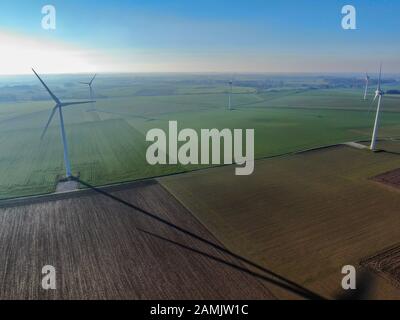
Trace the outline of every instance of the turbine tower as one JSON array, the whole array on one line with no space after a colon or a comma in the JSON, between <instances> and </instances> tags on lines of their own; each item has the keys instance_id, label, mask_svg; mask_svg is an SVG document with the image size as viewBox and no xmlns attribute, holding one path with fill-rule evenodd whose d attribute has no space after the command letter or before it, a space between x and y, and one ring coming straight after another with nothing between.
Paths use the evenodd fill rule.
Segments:
<instances>
[{"instance_id":1,"label":"turbine tower","mask_svg":"<svg viewBox=\"0 0 400 320\"><path fill-rule=\"evenodd\" d=\"M372 137L370 149L373 151L377 150L376 149L376 143L378 132L380 121L381 104L384 93L381 88L382 69L382 65L381 63L380 68L379 77L377 89L375 93L374 102L378 97L378 102L376 115L374 127Z\"/></svg>"},{"instance_id":2,"label":"turbine tower","mask_svg":"<svg viewBox=\"0 0 400 320\"><path fill-rule=\"evenodd\" d=\"M229 91L230 89L229 93L229 97L228 110L232 110L231 105L233 90L233 80L230 80L229 83L230 88Z\"/></svg>"},{"instance_id":3,"label":"turbine tower","mask_svg":"<svg viewBox=\"0 0 400 320\"><path fill-rule=\"evenodd\" d=\"M367 100L367 95L369 86L369 82L370 78L367 72L366 74L365 80L366 82L364 96L364 100Z\"/></svg>"},{"instance_id":4,"label":"turbine tower","mask_svg":"<svg viewBox=\"0 0 400 320\"><path fill-rule=\"evenodd\" d=\"M90 96L90 100L93 100L93 90L92 86L93 82L97 76L97 74L95 74L93 78L92 78L90 82L80 82L81 84L88 85L89 87ZM92 106L92 110L94 110L95 109L93 105Z\"/></svg>"},{"instance_id":5,"label":"turbine tower","mask_svg":"<svg viewBox=\"0 0 400 320\"><path fill-rule=\"evenodd\" d=\"M66 172L66 179L72 179L72 174L69 157L68 151L68 147L65 130L63 117L63 113L62 109L67 106L74 105L87 104L95 101L85 101L65 103L61 102L53 93L36 72L33 68L32 70L38 78L42 84L56 104L51 113L47 123L41 136L42 140L46 133L49 126L54 116L57 111L59 112L60 124L60 130L63 146L64 156L64 160Z\"/></svg>"}]
</instances>

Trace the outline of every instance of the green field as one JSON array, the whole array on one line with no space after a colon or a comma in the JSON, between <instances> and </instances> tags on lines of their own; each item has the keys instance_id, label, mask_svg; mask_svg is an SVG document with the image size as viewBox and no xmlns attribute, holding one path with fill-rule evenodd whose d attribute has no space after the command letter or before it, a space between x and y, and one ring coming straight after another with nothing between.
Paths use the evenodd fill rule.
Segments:
<instances>
[{"instance_id":1,"label":"green field","mask_svg":"<svg viewBox=\"0 0 400 320\"><path fill-rule=\"evenodd\" d=\"M320 83L316 80L301 80L289 80L280 87L266 88L252 87L242 81L234 87L233 111L226 111L228 87L218 78L211 81L205 78L200 81L178 77L168 81L164 78L139 77L134 79L108 76L98 80L96 91L98 112L87 112L88 106L71 107L64 112L73 172L94 185L108 184L193 170L200 166L151 166L146 163L145 154L149 144L145 142L146 132L153 128L168 128L168 120L178 120L180 128L255 129L256 138L255 153L257 159L324 145L369 138L374 116L371 107L371 101L362 101L362 88L325 89L305 88L304 83ZM0 198L5 198L53 192L57 179L64 174L62 152L57 119L53 123L44 139L39 139L53 104L35 79L30 78L27 86L3 87L0 96L4 102L0 103ZM393 137L400 136L400 96L385 96L381 136ZM88 94L86 89L75 84L78 79L82 80L82 75L72 78L50 78L49 85L61 99L86 99Z\"/></svg>"}]
</instances>

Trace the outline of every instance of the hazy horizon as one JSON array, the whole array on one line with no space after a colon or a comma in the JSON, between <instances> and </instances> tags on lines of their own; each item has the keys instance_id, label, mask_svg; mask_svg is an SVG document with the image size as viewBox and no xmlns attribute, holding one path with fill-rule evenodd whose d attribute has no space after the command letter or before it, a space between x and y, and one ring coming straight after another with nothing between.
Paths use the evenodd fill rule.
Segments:
<instances>
[{"instance_id":1,"label":"hazy horizon","mask_svg":"<svg viewBox=\"0 0 400 320\"><path fill-rule=\"evenodd\" d=\"M99 76L103 75L116 76L128 76L145 75L152 76L163 75L194 76L198 75L203 76L225 76L229 78L231 77L250 76L267 76L274 77L272 76L281 77L287 76L310 77L361 77L365 78L365 72L202 72L198 71L182 72L167 71L163 72L159 71L139 72L130 71L124 72L111 72L94 72ZM47 76L93 76L93 72L50 72L44 73L39 70L34 68L39 74ZM0 78L21 77L30 77L35 74L32 71L30 72L18 74L0 74ZM400 72L384 72L382 75L383 78L394 77L400 77ZM379 72L369 72L368 76L378 76Z\"/></svg>"}]
</instances>

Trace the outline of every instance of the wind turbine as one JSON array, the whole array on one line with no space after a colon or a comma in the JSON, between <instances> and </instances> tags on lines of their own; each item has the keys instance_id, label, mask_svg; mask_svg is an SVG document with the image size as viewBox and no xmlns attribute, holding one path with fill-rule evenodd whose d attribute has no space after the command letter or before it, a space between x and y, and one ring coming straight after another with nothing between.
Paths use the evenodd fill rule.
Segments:
<instances>
[{"instance_id":1,"label":"wind turbine","mask_svg":"<svg viewBox=\"0 0 400 320\"><path fill-rule=\"evenodd\" d=\"M373 132L370 149L373 151L377 150L376 149L376 143L377 137L380 121L381 104L384 93L384 92L381 88L382 69L382 65L381 63L380 68L379 77L377 89L375 93L374 102L378 97L378 102L376 115L374 127Z\"/></svg>"},{"instance_id":2,"label":"wind turbine","mask_svg":"<svg viewBox=\"0 0 400 320\"><path fill-rule=\"evenodd\" d=\"M366 82L364 96L364 100L367 100L367 95L369 86L369 82L370 78L367 72L366 74L365 80Z\"/></svg>"},{"instance_id":3,"label":"wind turbine","mask_svg":"<svg viewBox=\"0 0 400 320\"><path fill-rule=\"evenodd\" d=\"M229 81L230 91L229 90L229 95L228 110L232 110L231 105L232 96L233 92L233 79Z\"/></svg>"},{"instance_id":4,"label":"wind turbine","mask_svg":"<svg viewBox=\"0 0 400 320\"><path fill-rule=\"evenodd\" d=\"M90 100L93 100L93 90L92 86L93 82L97 76L97 74L95 74L93 78L92 78L90 82L81 82L79 83L87 85L89 86L90 96ZM93 105L92 108L93 106L93 110L95 109ZM88 111L90 111L89 109Z\"/></svg>"},{"instance_id":5,"label":"wind turbine","mask_svg":"<svg viewBox=\"0 0 400 320\"><path fill-rule=\"evenodd\" d=\"M66 172L66 178L71 180L72 174L69 157L68 152L68 147L65 130L63 117L63 113L62 109L67 106L74 105L87 104L95 101L85 101L65 103L61 102L53 93L36 72L33 68L32 70L38 78L49 94L55 102L56 104L51 113L47 123L41 136L42 140L46 133L49 126L54 116L57 111L59 112L60 124L60 129L63 146L64 156L64 160Z\"/></svg>"}]
</instances>

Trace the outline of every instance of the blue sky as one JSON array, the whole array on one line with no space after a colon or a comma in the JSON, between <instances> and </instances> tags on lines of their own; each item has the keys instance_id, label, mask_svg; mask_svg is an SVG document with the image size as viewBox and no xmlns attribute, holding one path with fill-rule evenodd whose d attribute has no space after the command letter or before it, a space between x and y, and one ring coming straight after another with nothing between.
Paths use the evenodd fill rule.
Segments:
<instances>
[{"instance_id":1,"label":"blue sky","mask_svg":"<svg viewBox=\"0 0 400 320\"><path fill-rule=\"evenodd\" d=\"M2 67L9 73L23 73L25 69L17 59L37 65L48 73L107 71L158 72L341 72L361 72L375 67L381 59L391 72L400 72L400 45L397 39L400 29L400 0L351 0L347 1L329 0L320 1L312 0L237 0L233 1L217 0L145 0L141 1L129 0L80 0L19 0L9 1L3 0L0 7L0 50L9 43L7 65L0 63L0 75ZM54 32L41 29L41 8L47 4L53 4L57 11L57 28ZM341 9L347 3L357 8L357 30L342 30L341 25ZM12 50L21 52L23 47L29 47L25 58L22 53L14 54ZM39 53L38 42L42 45L43 58Z\"/></svg>"}]
</instances>

